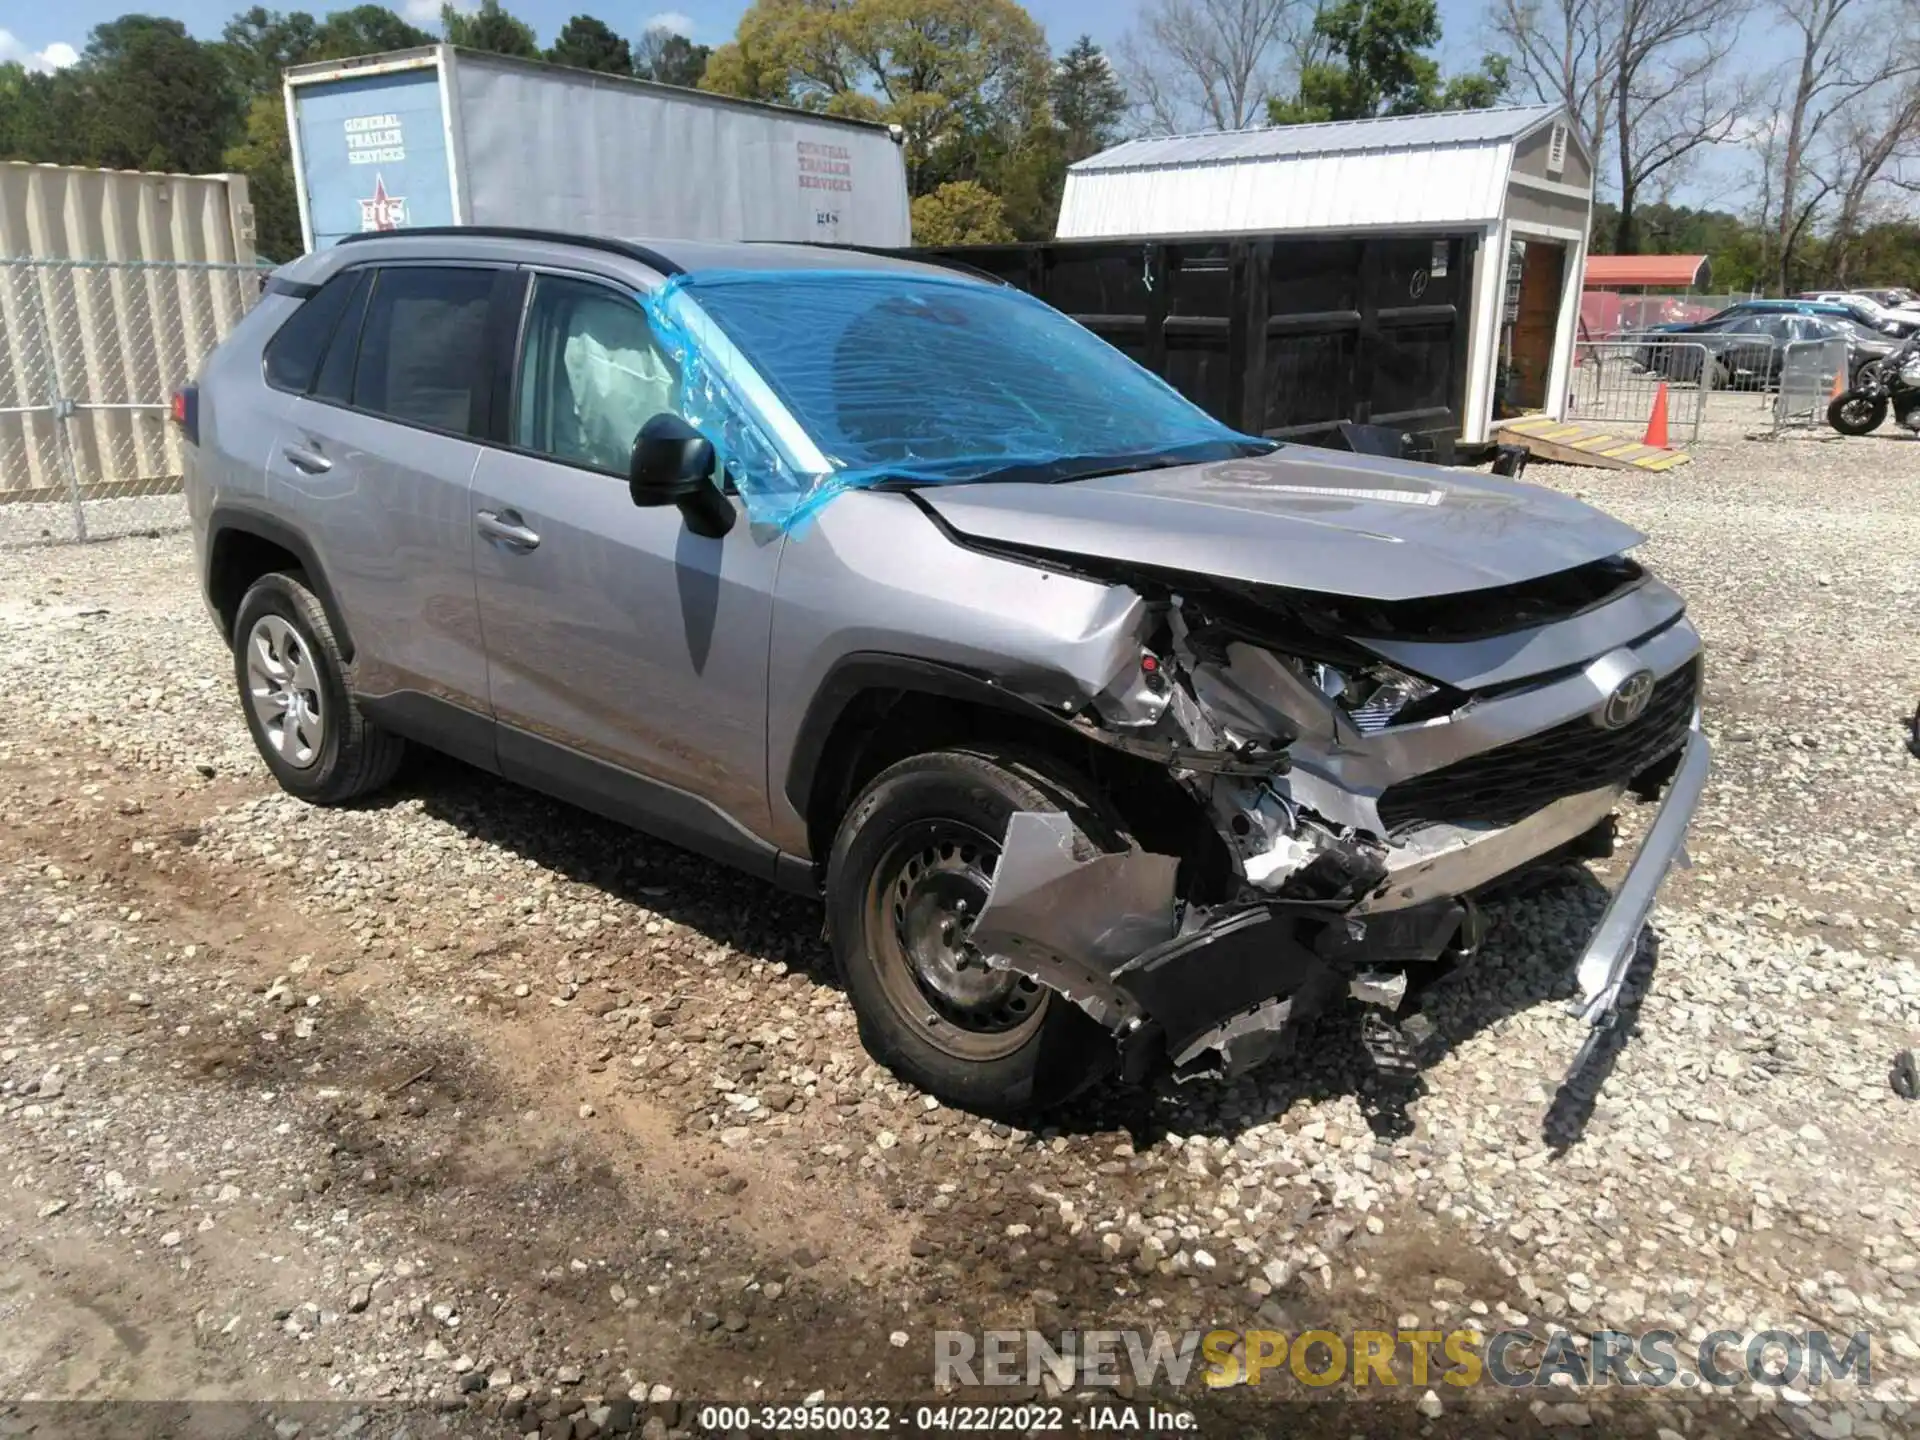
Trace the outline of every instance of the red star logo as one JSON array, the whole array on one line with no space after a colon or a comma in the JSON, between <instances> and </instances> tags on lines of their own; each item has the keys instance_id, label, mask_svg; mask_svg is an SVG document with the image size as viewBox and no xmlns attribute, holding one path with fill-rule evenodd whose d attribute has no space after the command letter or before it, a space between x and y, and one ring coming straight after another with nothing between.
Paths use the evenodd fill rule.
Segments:
<instances>
[{"instance_id":1,"label":"red star logo","mask_svg":"<svg viewBox=\"0 0 1920 1440\"><path fill-rule=\"evenodd\" d=\"M406 223L405 198L400 196L390 196L385 189L383 177L377 172L373 197L359 201L362 231L388 231L404 227Z\"/></svg>"}]
</instances>

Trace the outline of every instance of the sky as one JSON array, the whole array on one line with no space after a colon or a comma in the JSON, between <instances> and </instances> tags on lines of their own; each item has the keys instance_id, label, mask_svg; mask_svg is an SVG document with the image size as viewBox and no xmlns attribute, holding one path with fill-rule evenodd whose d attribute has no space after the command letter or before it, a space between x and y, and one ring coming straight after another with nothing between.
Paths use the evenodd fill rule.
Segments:
<instances>
[{"instance_id":1,"label":"sky","mask_svg":"<svg viewBox=\"0 0 1920 1440\"><path fill-rule=\"evenodd\" d=\"M215 40L228 19L251 0L65 0L59 4L0 0L0 62L17 61L45 70L72 63L93 26L131 10L170 15L183 20L192 34ZM506 0L506 9L532 23L542 43L548 43L569 16L586 10L632 38L655 23L715 46L730 38L747 0ZM1139 0L1024 0L1058 52L1084 32L1110 49L1132 24ZM1441 58L1447 70L1473 68L1487 43L1482 21L1486 0L1440 0L1443 31ZM1697 204L1736 205L1743 171L1730 155L1707 162L1678 198ZM1754 22L1743 32L1741 53L1749 68L1770 65L1785 55L1779 31ZM387 0L392 6L428 30L436 29L441 0ZM319 15L353 0L260 0L271 9L306 9Z\"/></svg>"},{"instance_id":2,"label":"sky","mask_svg":"<svg viewBox=\"0 0 1920 1440\"><path fill-rule=\"evenodd\" d=\"M57 5L0 0L0 62L15 60L45 66L71 62L94 25L132 10L175 16L200 38L216 38L225 22L245 5L242 0L67 0ZM506 8L532 24L545 44L570 15L585 10L632 37L656 19L702 43L717 44L730 38L745 3L739 0L558 0L507 0ZM1128 28L1137 7L1133 0L1024 0L1058 50L1084 32L1104 45L1112 46ZM1441 0L1447 57L1467 60L1481 8L1479 0ZM439 0L390 0L394 7L430 29L439 13ZM271 9L306 9L319 15L352 2L331 5L325 0L260 0Z\"/></svg>"}]
</instances>

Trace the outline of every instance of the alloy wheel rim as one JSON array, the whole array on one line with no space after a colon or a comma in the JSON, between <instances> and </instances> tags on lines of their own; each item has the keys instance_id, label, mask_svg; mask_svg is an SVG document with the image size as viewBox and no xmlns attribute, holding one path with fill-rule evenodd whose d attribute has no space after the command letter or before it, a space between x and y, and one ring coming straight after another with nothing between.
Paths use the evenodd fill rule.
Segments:
<instances>
[{"instance_id":1,"label":"alloy wheel rim","mask_svg":"<svg viewBox=\"0 0 1920 1440\"><path fill-rule=\"evenodd\" d=\"M906 827L871 874L868 899L868 935L877 952L882 989L892 1007L934 1046L956 1059L978 1062L1000 1058L1024 1046L1043 1019L1049 996L1030 978L993 967L971 944L970 930L988 896L999 855L998 843L980 831L956 821L935 820Z\"/></svg>"},{"instance_id":2,"label":"alloy wheel rim","mask_svg":"<svg viewBox=\"0 0 1920 1440\"><path fill-rule=\"evenodd\" d=\"M326 723L319 675L308 643L287 619L270 613L257 620L248 633L246 648L248 701L266 745L290 767L305 770L317 763L326 739Z\"/></svg>"}]
</instances>

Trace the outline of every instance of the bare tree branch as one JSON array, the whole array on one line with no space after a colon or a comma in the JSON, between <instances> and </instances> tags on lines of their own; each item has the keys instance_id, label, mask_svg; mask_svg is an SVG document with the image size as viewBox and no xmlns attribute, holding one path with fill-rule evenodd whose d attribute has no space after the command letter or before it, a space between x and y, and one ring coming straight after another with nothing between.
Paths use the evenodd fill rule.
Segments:
<instances>
[{"instance_id":1,"label":"bare tree branch","mask_svg":"<svg viewBox=\"0 0 1920 1440\"><path fill-rule=\"evenodd\" d=\"M1777 274L1783 293L1792 289L1796 251L1819 203L1836 190L1847 192L1847 183L1836 183L1832 171L1842 151L1865 163L1874 147L1858 143L1852 117L1920 73L1920 45L1892 43L1903 32L1911 36L1920 8L1913 0L1769 0L1771 12L1794 38L1795 56L1788 62L1783 135L1778 159ZM1812 209L1800 199L1810 185L1815 191ZM1884 168L1892 152L1872 166L1876 174Z\"/></svg>"},{"instance_id":2,"label":"bare tree branch","mask_svg":"<svg viewBox=\"0 0 1920 1440\"><path fill-rule=\"evenodd\" d=\"M1296 71L1310 42L1314 0L1148 0L1136 24L1116 49L1120 71L1146 128L1165 134L1200 128L1238 129L1264 122L1266 102Z\"/></svg>"},{"instance_id":3,"label":"bare tree branch","mask_svg":"<svg viewBox=\"0 0 1920 1440\"><path fill-rule=\"evenodd\" d=\"M1729 73L1728 58L1751 0L1491 0L1490 26L1511 49L1520 81L1536 96L1567 108L1599 169L1611 166L1620 198L1614 248L1629 253L1637 248L1635 205L1641 188L1669 184L1671 176L1701 150L1734 137L1750 99L1750 88Z\"/></svg>"},{"instance_id":4,"label":"bare tree branch","mask_svg":"<svg viewBox=\"0 0 1920 1440\"><path fill-rule=\"evenodd\" d=\"M1876 192L1881 189L1920 190L1920 182L1894 172L1895 163L1920 153L1920 73L1909 78L1903 88L1880 105L1851 115L1844 143L1837 146L1829 163L1840 202L1830 236L1828 262L1837 282L1844 283L1854 238L1859 234Z\"/></svg>"}]
</instances>

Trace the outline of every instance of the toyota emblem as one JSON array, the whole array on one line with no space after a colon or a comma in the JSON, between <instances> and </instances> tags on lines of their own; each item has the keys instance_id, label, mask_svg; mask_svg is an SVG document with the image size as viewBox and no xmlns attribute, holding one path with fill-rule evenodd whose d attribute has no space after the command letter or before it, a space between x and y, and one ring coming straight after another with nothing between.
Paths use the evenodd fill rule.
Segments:
<instances>
[{"instance_id":1,"label":"toyota emblem","mask_svg":"<svg viewBox=\"0 0 1920 1440\"><path fill-rule=\"evenodd\" d=\"M1654 676L1650 671L1643 669L1629 674L1617 685L1597 715L1597 720L1604 728L1619 729L1629 725L1643 714L1651 698L1655 683Z\"/></svg>"}]
</instances>

